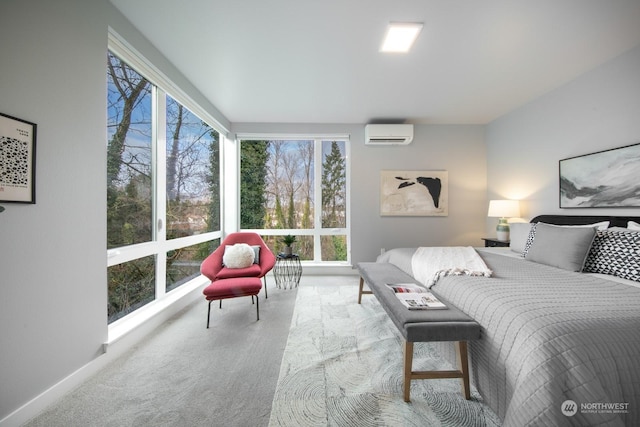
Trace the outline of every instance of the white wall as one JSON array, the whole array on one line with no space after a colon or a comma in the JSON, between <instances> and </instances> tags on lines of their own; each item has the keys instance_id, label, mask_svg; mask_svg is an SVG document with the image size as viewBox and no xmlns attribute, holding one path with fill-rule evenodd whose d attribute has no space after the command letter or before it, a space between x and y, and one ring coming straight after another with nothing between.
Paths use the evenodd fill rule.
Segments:
<instances>
[{"instance_id":1,"label":"white wall","mask_svg":"<svg viewBox=\"0 0 640 427\"><path fill-rule=\"evenodd\" d=\"M640 45L626 53L588 72L557 89L494 121L487 126L488 174L489 198L514 198L523 200L523 217L528 218L544 213L572 215L640 215L640 209L559 209L559 194L558 161L562 159L623 146L640 142ZM486 227L496 227L494 221Z\"/></svg>"},{"instance_id":2,"label":"white wall","mask_svg":"<svg viewBox=\"0 0 640 427\"><path fill-rule=\"evenodd\" d=\"M267 132L277 134L298 134L305 133L328 134L349 134L351 139L351 224L352 264L362 261L374 261L382 248L439 245L482 245L487 208L486 193L486 149L484 141L484 126L442 125L415 125L414 142L406 146L387 146L373 147L364 145L364 124L350 125L330 124L255 124L235 123L232 127L232 133L246 133ZM380 170L447 170L449 178L449 215L445 217L381 217L379 198Z\"/></svg>"},{"instance_id":3,"label":"white wall","mask_svg":"<svg viewBox=\"0 0 640 427\"><path fill-rule=\"evenodd\" d=\"M6 209L0 216L0 424L11 425L21 418L11 414L51 387L98 357L107 338L106 229L106 63L108 26L112 26L175 82L225 125L230 125L148 42L142 38L106 0L1 0L0 5L0 112L37 123L36 205L1 203Z\"/></svg>"}]
</instances>

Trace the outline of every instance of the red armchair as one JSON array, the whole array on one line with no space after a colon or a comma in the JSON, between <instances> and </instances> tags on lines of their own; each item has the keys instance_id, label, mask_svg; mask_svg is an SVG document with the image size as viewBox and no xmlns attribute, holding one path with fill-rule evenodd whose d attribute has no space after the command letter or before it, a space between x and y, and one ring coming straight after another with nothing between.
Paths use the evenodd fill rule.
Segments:
<instances>
[{"instance_id":1,"label":"red armchair","mask_svg":"<svg viewBox=\"0 0 640 427\"><path fill-rule=\"evenodd\" d=\"M262 286L261 278L264 278L265 298L268 298L267 291L266 274L275 266L276 258L259 235L252 232L236 232L228 235L216 250L209 255L201 264L201 273L212 281L202 292L209 302L207 318L207 328L209 328L210 308L212 301L219 300L221 309L222 299L246 296L256 297L257 319L259 321L259 311L258 294ZM259 246L259 261L246 268L228 268L223 265L223 256L227 245L233 245L239 243L245 243L251 246Z\"/></svg>"}]
</instances>

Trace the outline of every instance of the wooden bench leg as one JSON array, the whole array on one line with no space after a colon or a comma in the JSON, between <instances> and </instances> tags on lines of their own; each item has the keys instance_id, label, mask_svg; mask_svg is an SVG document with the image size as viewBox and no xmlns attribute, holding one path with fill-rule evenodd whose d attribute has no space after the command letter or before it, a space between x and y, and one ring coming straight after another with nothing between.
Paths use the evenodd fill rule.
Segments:
<instances>
[{"instance_id":1,"label":"wooden bench leg","mask_svg":"<svg viewBox=\"0 0 640 427\"><path fill-rule=\"evenodd\" d=\"M414 347L414 343L412 342L405 341L404 352L404 376L403 393L405 402L410 402L410 390L412 375L413 374L412 367L412 363Z\"/></svg>"},{"instance_id":2,"label":"wooden bench leg","mask_svg":"<svg viewBox=\"0 0 640 427\"><path fill-rule=\"evenodd\" d=\"M360 278L359 287L358 304L361 304L361 299L363 294L371 294L374 292L370 291L365 291L364 288L364 280L361 276Z\"/></svg>"},{"instance_id":3,"label":"wooden bench leg","mask_svg":"<svg viewBox=\"0 0 640 427\"><path fill-rule=\"evenodd\" d=\"M458 370L424 371L413 371L412 367L414 344L413 342L405 341L404 352L404 365L403 369L404 377L403 393L405 402L410 402L410 390L411 380L418 379L433 379L460 378L462 385L462 392L466 400L470 400L470 391L467 346L466 341L462 341L456 342L456 348L458 363Z\"/></svg>"},{"instance_id":4,"label":"wooden bench leg","mask_svg":"<svg viewBox=\"0 0 640 427\"><path fill-rule=\"evenodd\" d=\"M465 399L469 400L471 396L470 393L469 372L468 361L467 341L458 341L456 344L456 348L458 364L458 367L462 374L461 380L462 386L462 391Z\"/></svg>"}]
</instances>

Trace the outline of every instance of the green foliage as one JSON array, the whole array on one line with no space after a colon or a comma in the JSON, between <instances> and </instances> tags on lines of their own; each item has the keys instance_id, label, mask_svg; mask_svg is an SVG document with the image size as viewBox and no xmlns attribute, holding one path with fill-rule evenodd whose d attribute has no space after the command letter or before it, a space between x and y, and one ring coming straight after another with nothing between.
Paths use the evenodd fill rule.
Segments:
<instances>
[{"instance_id":1,"label":"green foliage","mask_svg":"<svg viewBox=\"0 0 640 427\"><path fill-rule=\"evenodd\" d=\"M240 206L242 206L240 214L240 224L241 228L252 229L257 229L264 228L264 223L266 215L265 202L266 179L267 171L266 166L269 155L268 151L269 141L259 141L243 142L240 155L241 159L240 164Z\"/></svg>"},{"instance_id":2,"label":"green foliage","mask_svg":"<svg viewBox=\"0 0 640 427\"><path fill-rule=\"evenodd\" d=\"M297 227L295 217L295 212L294 195L293 191L289 193L289 199L287 213L287 228L292 229L298 228Z\"/></svg>"},{"instance_id":3,"label":"green foliage","mask_svg":"<svg viewBox=\"0 0 640 427\"><path fill-rule=\"evenodd\" d=\"M345 195L346 175L346 169L345 160L340 150L336 141L332 141L330 154L326 156L323 164L322 175L322 226L326 228L337 227L342 227L346 226L344 217L346 193Z\"/></svg>"},{"instance_id":4,"label":"green foliage","mask_svg":"<svg viewBox=\"0 0 640 427\"><path fill-rule=\"evenodd\" d=\"M282 237L280 241L284 244L289 247L294 243L296 242L296 236L290 235L286 235Z\"/></svg>"},{"instance_id":5,"label":"green foliage","mask_svg":"<svg viewBox=\"0 0 640 427\"><path fill-rule=\"evenodd\" d=\"M285 228L286 223L279 195L277 193L275 196L275 207L276 227L274 228L281 229Z\"/></svg>"},{"instance_id":6,"label":"green foliage","mask_svg":"<svg viewBox=\"0 0 640 427\"><path fill-rule=\"evenodd\" d=\"M212 140L209 148L210 152L209 158L210 170L207 175L207 179L211 196L211 201L209 206L208 223L207 231L221 230L220 215L220 211L221 207L220 202L221 197L220 180L220 140L219 133L212 129L211 132Z\"/></svg>"},{"instance_id":7,"label":"green foliage","mask_svg":"<svg viewBox=\"0 0 640 427\"><path fill-rule=\"evenodd\" d=\"M153 300L155 295L155 257L151 256L126 263L113 266L108 268L108 291L109 295L108 306L108 322L110 323L118 319Z\"/></svg>"},{"instance_id":8,"label":"green foliage","mask_svg":"<svg viewBox=\"0 0 640 427\"><path fill-rule=\"evenodd\" d=\"M347 249L346 240L345 236L331 236L332 238L333 247L335 252L332 260L339 261L347 261Z\"/></svg>"}]
</instances>

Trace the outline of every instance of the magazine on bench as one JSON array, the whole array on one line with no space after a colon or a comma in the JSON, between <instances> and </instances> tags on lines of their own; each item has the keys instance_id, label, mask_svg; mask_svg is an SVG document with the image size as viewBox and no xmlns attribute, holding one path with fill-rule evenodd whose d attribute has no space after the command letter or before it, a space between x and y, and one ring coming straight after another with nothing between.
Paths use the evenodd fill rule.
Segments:
<instances>
[{"instance_id":1,"label":"magazine on bench","mask_svg":"<svg viewBox=\"0 0 640 427\"><path fill-rule=\"evenodd\" d=\"M433 294L426 289L418 286L412 283L403 284L402 282L398 284L388 284L388 285L402 304L406 306L410 310L446 309L448 307L436 298Z\"/></svg>"}]
</instances>

